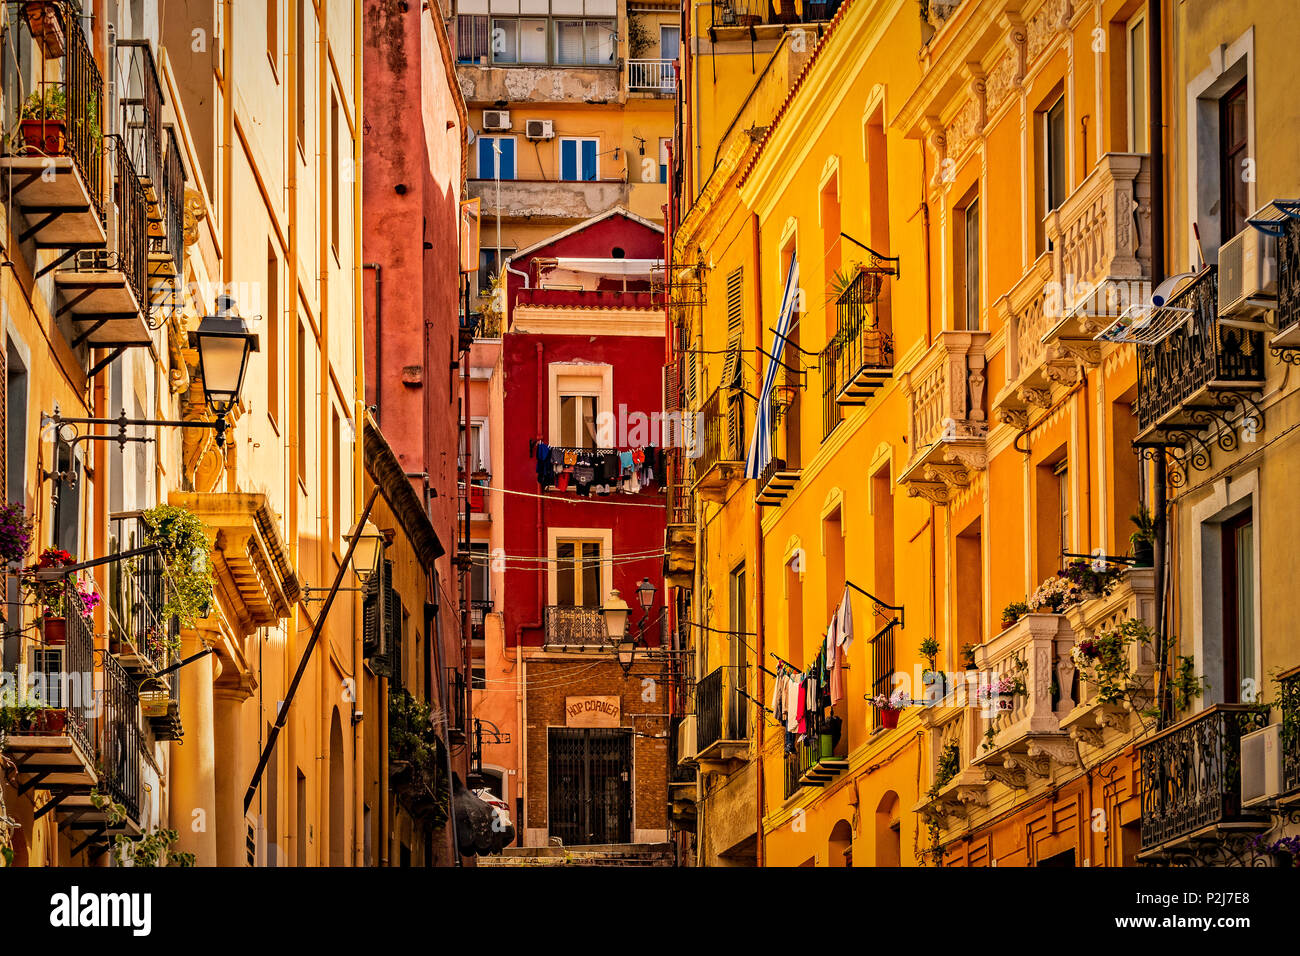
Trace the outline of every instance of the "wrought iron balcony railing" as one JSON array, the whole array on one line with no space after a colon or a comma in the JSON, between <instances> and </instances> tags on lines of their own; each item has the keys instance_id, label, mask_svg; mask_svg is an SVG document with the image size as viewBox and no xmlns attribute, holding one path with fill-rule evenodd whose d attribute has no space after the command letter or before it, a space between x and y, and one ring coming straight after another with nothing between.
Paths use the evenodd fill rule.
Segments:
<instances>
[{"instance_id":1,"label":"wrought iron balcony railing","mask_svg":"<svg viewBox=\"0 0 1300 956\"><path fill-rule=\"evenodd\" d=\"M124 69L125 77L120 103L123 135L133 166L155 200L163 185L163 130L162 119L163 93L150 40L144 39L118 39L117 45Z\"/></svg>"},{"instance_id":2,"label":"wrought iron balcony railing","mask_svg":"<svg viewBox=\"0 0 1300 956\"><path fill-rule=\"evenodd\" d=\"M1144 432L1163 427L1179 431L1180 412L1195 421L1199 405L1211 406L1222 404L1221 392L1260 386L1264 380L1264 344L1262 331L1222 325L1217 320L1218 274L1213 265L1201 273L1152 318L1152 324L1170 319L1159 314L1167 310L1185 319L1176 330L1158 343L1138 345L1138 427Z\"/></svg>"},{"instance_id":3,"label":"wrought iron balcony railing","mask_svg":"<svg viewBox=\"0 0 1300 956\"><path fill-rule=\"evenodd\" d=\"M544 607L544 645L548 647L573 647L585 649L596 649L608 646L608 633L602 611L596 607L570 606L560 605Z\"/></svg>"},{"instance_id":4,"label":"wrought iron balcony railing","mask_svg":"<svg viewBox=\"0 0 1300 956\"><path fill-rule=\"evenodd\" d=\"M131 819L139 820L142 768L141 762L142 742L140 700L135 682L111 655L103 655L102 706L99 721L99 747L101 770L101 784L114 801L122 805Z\"/></svg>"},{"instance_id":5,"label":"wrought iron balcony railing","mask_svg":"<svg viewBox=\"0 0 1300 956\"><path fill-rule=\"evenodd\" d=\"M119 659L128 672L148 674L168 666L174 660L173 647L178 634L177 621L163 618L162 609L166 602L168 585L161 558L155 553L108 565L108 620L110 649ZM115 553L140 547L146 543L144 520L137 515L118 515L109 519L109 550Z\"/></svg>"},{"instance_id":6,"label":"wrought iron balcony railing","mask_svg":"<svg viewBox=\"0 0 1300 956\"><path fill-rule=\"evenodd\" d=\"M1214 826L1250 820L1242 812L1240 802L1240 739L1243 734L1264 728L1267 722L1267 712L1254 705L1219 704L1162 732L1138 745L1141 774L1141 810L1140 839L1142 851L1149 850Z\"/></svg>"},{"instance_id":7,"label":"wrought iron balcony railing","mask_svg":"<svg viewBox=\"0 0 1300 956\"><path fill-rule=\"evenodd\" d=\"M695 481L705 480L716 467L724 463L735 463L745 460L744 429L745 423L742 393L721 386L712 392L700 408L695 418L697 432L693 437L700 452L693 462Z\"/></svg>"},{"instance_id":8,"label":"wrought iron balcony railing","mask_svg":"<svg viewBox=\"0 0 1300 956\"><path fill-rule=\"evenodd\" d=\"M1282 791L1287 794L1300 789L1300 667L1296 667L1278 676L1278 703L1282 717L1281 743L1282 757Z\"/></svg>"},{"instance_id":9,"label":"wrought iron balcony railing","mask_svg":"<svg viewBox=\"0 0 1300 956\"><path fill-rule=\"evenodd\" d=\"M149 244L151 256L158 264L153 270L155 274L178 276L183 274L184 244L184 195L186 179L177 135L174 126L168 126L165 131L166 148L162 170L161 222L151 231Z\"/></svg>"},{"instance_id":10,"label":"wrought iron balcony railing","mask_svg":"<svg viewBox=\"0 0 1300 956\"><path fill-rule=\"evenodd\" d=\"M489 600L470 600L467 610L462 604L462 608L470 615L471 635L472 639L482 641L485 636L485 615L493 610L493 602Z\"/></svg>"},{"instance_id":11,"label":"wrought iron balcony railing","mask_svg":"<svg viewBox=\"0 0 1300 956\"><path fill-rule=\"evenodd\" d=\"M1300 342L1300 220L1287 216L1277 240L1278 288L1276 317L1279 331L1273 342L1274 351L1286 361L1300 362L1300 353L1296 350Z\"/></svg>"},{"instance_id":12,"label":"wrought iron balcony railing","mask_svg":"<svg viewBox=\"0 0 1300 956\"><path fill-rule=\"evenodd\" d=\"M823 386L823 437L829 435L843 418L843 406L865 404L892 374L894 351L892 336L879 329L874 307L881 293L885 278L892 270L882 267L862 268L836 300L837 331L820 354L820 369Z\"/></svg>"},{"instance_id":13,"label":"wrought iron balcony railing","mask_svg":"<svg viewBox=\"0 0 1300 956\"><path fill-rule=\"evenodd\" d=\"M697 750L702 760L713 745L726 741L746 741L748 734L748 700L739 692L747 669L726 666L715 669L696 684L695 710L697 717Z\"/></svg>"},{"instance_id":14,"label":"wrought iron balcony railing","mask_svg":"<svg viewBox=\"0 0 1300 956\"><path fill-rule=\"evenodd\" d=\"M41 702L48 708L65 711L65 734L78 745L86 757L95 758L95 733L94 680L95 658L91 623L74 609L65 615L66 635L62 647L52 646L38 649L33 670L39 682ZM63 607L71 609L80 607L80 598L73 582L65 581Z\"/></svg>"}]
</instances>

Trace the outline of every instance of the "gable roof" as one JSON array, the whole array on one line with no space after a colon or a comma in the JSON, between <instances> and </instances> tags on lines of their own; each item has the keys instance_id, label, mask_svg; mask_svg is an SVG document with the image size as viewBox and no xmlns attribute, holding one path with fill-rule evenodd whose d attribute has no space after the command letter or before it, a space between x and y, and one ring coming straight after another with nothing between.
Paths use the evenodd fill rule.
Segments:
<instances>
[{"instance_id":1,"label":"gable roof","mask_svg":"<svg viewBox=\"0 0 1300 956\"><path fill-rule=\"evenodd\" d=\"M617 215L621 216L661 234L665 233L664 228L652 221L635 214L622 205L616 205L602 214L580 222L559 233L550 236L524 249L518 250L506 261L514 261L530 255L541 249L581 232L605 220Z\"/></svg>"}]
</instances>

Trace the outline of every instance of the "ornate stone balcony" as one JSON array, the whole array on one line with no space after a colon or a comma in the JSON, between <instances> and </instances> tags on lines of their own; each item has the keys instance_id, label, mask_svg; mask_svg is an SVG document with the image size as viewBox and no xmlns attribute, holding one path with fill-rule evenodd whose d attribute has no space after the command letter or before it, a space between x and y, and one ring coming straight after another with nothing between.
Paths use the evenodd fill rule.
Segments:
<instances>
[{"instance_id":1,"label":"ornate stone balcony","mask_svg":"<svg viewBox=\"0 0 1300 956\"><path fill-rule=\"evenodd\" d=\"M1132 682L1123 700L1106 700L1107 694L1084 673L1076 670L1068 655L1061 663L1061 686L1074 685L1077 705L1060 723L1073 739L1091 748L1101 748L1131 733L1140 711L1152 701L1157 649L1149 644L1134 642L1127 647L1127 666ZM1116 628L1130 620L1137 620L1149 627L1154 627L1154 570L1150 568L1130 568L1110 595L1083 602L1068 609L1066 615L1077 641Z\"/></svg>"},{"instance_id":2,"label":"ornate stone balcony","mask_svg":"<svg viewBox=\"0 0 1300 956\"><path fill-rule=\"evenodd\" d=\"M1014 696L1008 711L989 707L971 711L984 717L984 738L972 762L983 770L985 778L1015 789L1028 789L1035 781L1051 779L1054 768L1070 768L1079 765L1074 741L1061 728L1061 720L1075 708L1071 693L1073 670L1070 656L1075 636L1066 615L1032 613L975 649L975 661L982 674L989 674L995 680L1006 675L1023 682L1025 693Z\"/></svg>"},{"instance_id":3,"label":"ornate stone balcony","mask_svg":"<svg viewBox=\"0 0 1300 956\"><path fill-rule=\"evenodd\" d=\"M1080 379L1080 366L1094 366L1101 361L1102 347L1093 337L1130 304L1145 300L1150 286L1150 166L1146 154L1112 153L1102 157L1098 166L1044 222L1050 248L1029 267L1019 283L995 304L1007 328L1006 385L993 401L1000 420L1019 428L1027 427L1032 408L1051 408L1053 385L1072 386Z\"/></svg>"},{"instance_id":4,"label":"ornate stone balcony","mask_svg":"<svg viewBox=\"0 0 1300 956\"><path fill-rule=\"evenodd\" d=\"M980 743L981 723L980 713L963 694L959 693L936 705L922 709L920 718L926 734L930 759L930 775L931 791L925 794L913 809L928 821L938 826L941 840L944 831L965 825L972 811L988 806L988 783L983 772L972 764Z\"/></svg>"},{"instance_id":5,"label":"ornate stone balcony","mask_svg":"<svg viewBox=\"0 0 1300 956\"><path fill-rule=\"evenodd\" d=\"M911 496L920 496L940 505L945 505L953 492L969 485L972 472L984 470L988 464L985 444L988 428L986 400L985 350L989 334L985 331L943 331L920 361L901 377L909 408L908 444L912 455L899 481Z\"/></svg>"}]
</instances>

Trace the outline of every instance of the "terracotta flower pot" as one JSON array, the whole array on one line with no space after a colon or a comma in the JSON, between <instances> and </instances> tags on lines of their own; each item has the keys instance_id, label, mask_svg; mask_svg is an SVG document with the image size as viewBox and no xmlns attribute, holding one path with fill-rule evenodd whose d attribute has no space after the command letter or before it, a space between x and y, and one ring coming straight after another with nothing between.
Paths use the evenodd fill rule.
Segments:
<instances>
[{"instance_id":1,"label":"terracotta flower pot","mask_svg":"<svg viewBox=\"0 0 1300 956\"><path fill-rule=\"evenodd\" d=\"M887 729L893 729L897 727L900 711L892 709L882 709L880 712L882 726Z\"/></svg>"},{"instance_id":2,"label":"terracotta flower pot","mask_svg":"<svg viewBox=\"0 0 1300 956\"><path fill-rule=\"evenodd\" d=\"M59 156L65 154L66 130L63 120L47 119L24 119L21 123L23 141L27 152L50 156Z\"/></svg>"},{"instance_id":3,"label":"terracotta flower pot","mask_svg":"<svg viewBox=\"0 0 1300 956\"><path fill-rule=\"evenodd\" d=\"M46 615L43 620L43 632L46 645L51 646L61 646L66 643L67 631L67 623L66 618Z\"/></svg>"},{"instance_id":4,"label":"terracotta flower pot","mask_svg":"<svg viewBox=\"0 0 1300 956\"><path fill-rule=\"evenodd\" d=\"M50 736L61 736L65 733L67 713L65 709L43 709L39 711L35 729L38 734Z\"/></svg>"}]
</instances>

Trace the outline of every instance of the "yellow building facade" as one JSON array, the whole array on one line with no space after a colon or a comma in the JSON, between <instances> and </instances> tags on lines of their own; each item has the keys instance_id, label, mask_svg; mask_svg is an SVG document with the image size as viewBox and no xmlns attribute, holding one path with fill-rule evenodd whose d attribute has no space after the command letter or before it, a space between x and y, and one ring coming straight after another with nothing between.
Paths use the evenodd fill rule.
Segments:
<instances>
[{"instance_id":1,"label":"yellow building facade","mask_svg":"<svg viewBox=\"0 0 1300 956\"><path fill-rule=\"evenodd\" d=\"M1 278L6 342L6 494L34 520L28 564L46 547L64 548L84 569L76 577L101 598L91 617L69 616L66 639L55 640L10 568L4 646L4 786L0 843L13 865L95 865L118 854L115 840L175 830L171 851L201 865L419 865L452 859L445 809L399 801L388 777L388 692L394 679L437 716L452 712L463 744L466 690L455 705L427 650L430 567L442 550L422 504L364 413L361 280L362 4L328 2L225 3L192 4L40 3L4 8L4 146L5 244L12 267ZM159 602L176 588L173 571L128 554L147 539L141 515L164 504L198 517L211 548L213 600L182 627L167 619ZM383 492L370 520L387 533L393 586L407 607L384 658L406 661L395 677L376 664L359 581L343 564L351 528L373 489ZM239 315L254 344L224 434L214 428L196 333L205 316ZM8 690L64 673L88 686L83 717L73 697L44 698L40 708L67 714L67 726L23 713ZM343 586L321 624L325 595L337 576ZM145 424L107 427L120 414Z\"/></svg>"},{"instance_id":2,"label":"yellow building facade","mask_svg":"<svg viewBox=\"0 0 1300 956\"><path fill-rule=\"evenodd\" d=\"M1096 337L1131 306L1148 326L1186 312L1152 309L1153 247L1158 279L1199 268L1188 223L1200 220L1203 249L1214 191L1186 171L1220 136L1215 104L1251 70L1268 69L1255 48L1270 13L1243 9L1205 23L1163 22L1164 110L1155 117L1164 191L1152 173L1149 16L1145 3L963 2L918 15L914 4L854 1L814 34L806 64L782 76L797 25L785 25L771 62L751 83L749 63L718 57L717 87L753 89L726 123L698 109L687 133L708 161L684 187L673 249L684 407L697 411L701 440L683 475L694 512L669 529L669 553L691 585L685 630L695 645L697 683L677 753L698 771L694 844L700 864L821 865L1115 865L1182 860L1190 822L1158 798L1170 779L1213 772L1224 807L1201 822L1221 833L1242 817L1264 832L1277 824L1276 800L1244 808L1233 790L1241 735L1294 714L1293 677L1254 697L1254 688L1294 663L1294 649L1267 624L1269 563L1232 565L1247 583L1220 601L1195 598L1224 567L1223 545L1202 556L1197 526L1230 525L1245 549L1266 489L1283 483L1285 445L1250 448L1259 421L1285 429L1285 367L1221 323L1219 373L1195 367L1140 329L1107 342ZM780 665L809 669L843 600L851 603L854 638L822 737L791 745L769 711ZM772 461L747 480L743 470L792 261L801 293L772 383ZM1168 565L1160 572L1131 536L1141 508L1162 514L1156 483L1168 474ZM1280 159L1238 204L1251 212L1289 192L1291 170ZM1210 727L1229 744L1226 762L1174 747ZM1092 642L1109 642L1122 682L1100 670ZM714 64L702 52L687 73L707 90ZM906 707L888 715L870 699L901 691ZM1050 594L1063 570L1079 587L1061 602ZM1224 683L1226 673L1252 679L1244 692ZM1156 382L1179 360L1178 386ZM1241 115L1265 116L1263 92ZM1001 677L1014 692L979 694ZM1188 275L1172 291L1187 298L1195 280ZM1241 335L1275 335L1272 320Z\"/></svg>"}]
</instances>

